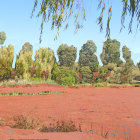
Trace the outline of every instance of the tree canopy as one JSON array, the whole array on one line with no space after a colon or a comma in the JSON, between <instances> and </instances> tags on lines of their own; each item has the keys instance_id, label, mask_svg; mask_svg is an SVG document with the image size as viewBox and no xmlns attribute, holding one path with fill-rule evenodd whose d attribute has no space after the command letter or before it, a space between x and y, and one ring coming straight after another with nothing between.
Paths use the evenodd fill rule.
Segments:
<instances>
[{"instance_id":1,"label":"tree canopy","mask_svg":"<svg viewBox=\"0 0 140 140\"><path fill-rule=\"evenodd\" d=\"M4 32L0 32L0 44L4 44L4 43L6 39L6 33Z\"/></svg>"},{"instance_id":2,"label":"tree canopy","mask_svg":"<svg viewBox=\"0 0 140 140\"><path fill-rule=\"evenodd\" d=\"M45 22L51 21L51 27L53 30L55 26L58 30L58 34L59 36L60 27L63 25L61 24L65 24L65 28L69 27L68 20L70 16L74 16L75 30L76 31L83 26L82 23L78 22L81 20L81 16L84 21L86 18L86 12L88 8L86 7L84 2L88 2L87 1L79 0L35 0L33 8L31 18L34 14L34 13L39 6L39 10L37 16L38 17L42 17L41 27L40 40L41 43L41 36L43 31L43 27ZM134 19L138 20L137 21L137 28L139 27L140 21L140 0L122 0L120 4L121 4L122 8L121 23L122 27L121 28L122 30L125 26L125 20L127 16L128 14L130 18L128 28L129 33L132 32L132 24ZM97 7L97 8L100 12L97 19L97 23L99 26L101 32L103 29L103 17L107 15L104 14L107 9L108 12L107 19L106 24L107 22L106 29L106 35L109 39L110 33L110 22L112 15L112 7L115 7L115 5L112 5L112 0L98 0ZM91 0L87 0L89 1Z\"/></svg>"}]
</instances>

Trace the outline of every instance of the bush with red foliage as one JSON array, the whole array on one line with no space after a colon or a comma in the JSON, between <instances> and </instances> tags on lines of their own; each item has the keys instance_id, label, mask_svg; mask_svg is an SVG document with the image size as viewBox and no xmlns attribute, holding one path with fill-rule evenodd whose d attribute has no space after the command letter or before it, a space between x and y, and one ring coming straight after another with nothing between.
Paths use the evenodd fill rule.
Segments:
<instances>
[{"instance_id":1,"label":"bush with red foliage","mask_svg":"<svg viewBox=\"0 0 140 140\"><path fill-rule=\"evenodd\" d=\"M47 69L46 71L42 71L41 74L41 78L47 80L49 75L49 71Z\"/></svg>"},{"instance_id":2,"label":"bush with red foliage","mask_svg":"<svg viewBox=\"0 0 140 140\"><path fill-rule=\"evenodd\" d=\"M122 78L122 82L125 83L127 82L127 78L123 75L121 76Z\"/></svg>"},{"instance_id":3,"label":"bush with red foliage","mask_svg":"<svg viewBox=\"0 0 140 140\"><path fill-rule=\"evenodd\" d=\"M16 73L16 71L11 71L11 78L14 79L15 79Z\"/></svg>"},{"instance_id":4,"label":"bush with red foliage","mask_svg":"<svg viewBox=\"0 0 140 140\"><path fill-rule=\"evenodd\" d=\"M100 74L100 72L93 72L93 80L95 83L97 79Z\"/></svg>"},{"instance_id":5,"label":"bush with red foliage","mask_svg":"<svg viewBox=\"0 0 140 140\"><path fill-rule=\"evenodd\" d=\"M79 72L77 73L78 77L78 82L81 83L82 83L82 74Z\"/></svg>"},{"instance_id":6,"label":"bush with red foliage","mask_svg":"<svg viewBox=\"0 0 140 140\"><path fill-rule=\"evenodd\" d=\"M60 78L58 76L56 79L56 82L60 83L58 82L60 82Z\"/></svg>"},{"instance_id":7,"label":"bush with red foliage","mask_svg":"<svg viewBox=\"0 0 140 140\"><path fill-rule=\"evenodd\" d=\"M34 77L35 73L36 75L36 70L33 66L31 69L31 77Z\"/></svg>"}]
</instances>

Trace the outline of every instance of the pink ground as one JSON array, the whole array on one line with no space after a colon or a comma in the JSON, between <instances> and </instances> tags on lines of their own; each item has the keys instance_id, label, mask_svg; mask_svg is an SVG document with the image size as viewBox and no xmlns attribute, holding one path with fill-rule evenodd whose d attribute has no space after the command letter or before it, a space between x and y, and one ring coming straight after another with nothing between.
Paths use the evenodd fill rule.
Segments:
<instances>
[{"instance_id":1,"label":"pink ground","mask_svg":"<svg viewBox=\"0 0 140 140\"><path fill-rule=\"evenodd\" d=\"M33 139L45 138L51 140L98 140L103 139L103 135L108 131L108 139L124 139L140 140L140 88L128 87L112 88L106 87L98 88L85 86L81 86L77 88L67 88L62 86L50 85L25 85L27 86L7 87L0 87L0 92L3 93L16 91L20 92L31 93L37 93L43 91L61 91L65 93L59 93L46 95L24 96L0 96L0 117L8 121L11 117L25 113L24 114L30 115L34 117L39 117L42 121L47 122L51 122L55 120L72 120L76 122L81 124L83 132L63 133L40 133L35 130L25 130L13 129L6 126L0 127L0 136L2 139L13 138L35 138Z\"/></svg>"}]
</instances>

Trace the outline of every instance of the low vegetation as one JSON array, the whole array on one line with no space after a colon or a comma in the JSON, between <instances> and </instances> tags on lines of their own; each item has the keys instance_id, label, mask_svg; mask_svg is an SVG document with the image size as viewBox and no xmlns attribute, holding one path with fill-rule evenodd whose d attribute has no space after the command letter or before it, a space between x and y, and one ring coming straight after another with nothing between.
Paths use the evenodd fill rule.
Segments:
<instances>
[{"instance_id":1,"label":"low vegetation","mask_svg":"<svg viewBox=\"0 0 140 140\"><path fill-rule=\"evenodd\" d=\"M42 95L51 94L62 93L64 92L52 91L42 91L44 92L34 93L28 93L18 92L4 93L0 93L0 96L17 96L30 95Z\"/></svg>"},{"instance_id":2,"label":"low vegetation","mask_svg":"<svg viewBox=\"0 0 140 140\"><path fill-rule=\"evenodd\" d=\"M20 115L19 115L12 118L13 123L11 125L12 128L27 129L33 129L37 130L41 132L73 132L78 131L82 132L81 126L80 123L78 127L77 127L74 121L58 121L54 123L49 123L51 124L47 125L44 123L39 120L41 119L36 119L32 117L28 116L24 114Z\"/></svg>"}]
</instances>

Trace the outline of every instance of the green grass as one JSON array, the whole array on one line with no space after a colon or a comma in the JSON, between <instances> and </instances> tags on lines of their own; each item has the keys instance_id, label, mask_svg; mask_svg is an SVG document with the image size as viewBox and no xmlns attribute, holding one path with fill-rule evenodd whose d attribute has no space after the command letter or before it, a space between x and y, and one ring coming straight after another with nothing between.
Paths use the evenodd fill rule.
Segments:
<instances>
[{"instance_id":1,"label":"green grass","mask_svg":"<svg viewBox=\"0 0 140 140\"><path fill-rule=\"evenodd\" d=\"M4 93L0 93L0 96L18 96L31 95L40 95L53 94L59 93L63 93L65 92L53 91L42 91L44 92L36 93L28 93L18 92Z\"/></svg>"},{"instance_id":2,"label":"green grass","mask_svg":"<svg viewBox=\"0 0 140 140\"><path fill-rule=\"evenodd\" d=\"M32 84L30 85L37 84L52 84L57 85L57 84L54 80L48 79L49 80L44 80L40 78L32 78L29 80L18 80L18 82L14 81L16 80L12 80L4 81L0 82L0 86L6 86L7 87L11 85L21 85Z\"/></svg>"}]
</instances>

